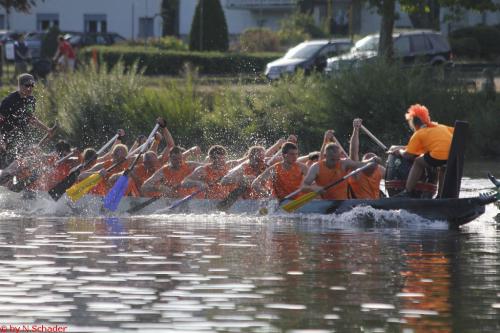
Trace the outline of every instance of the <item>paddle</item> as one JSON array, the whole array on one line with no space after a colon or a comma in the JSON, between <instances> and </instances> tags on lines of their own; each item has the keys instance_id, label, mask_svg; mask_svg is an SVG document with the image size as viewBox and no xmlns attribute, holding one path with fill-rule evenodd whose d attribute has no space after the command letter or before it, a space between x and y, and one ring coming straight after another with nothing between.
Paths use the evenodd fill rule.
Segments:
<instances>
[{"instance_id":1,"label":"paddle","mask_svg":"<svg viewBox=\"0 0 500 333\"><path fill-rule=\"evenodd\" d=\"M78 177L83 169L85 168L91 163L110 146L114 143L114 141L120 136L117 133L113 138L108 141L104 146L102 146L95 156L87 161L85 161L75 168L61 181L48 191L49 195L56 201L59 200L62 195L77 181ZM62 160L61 158L58 162Z\"/></svg>"},{"instance_id":2,"label":"paddle","mask_svg":"<svg viewBox=\"0 0 500 333\"><path fill-rule=\"evenodd\" d=\"M226 198L217 203L216 207L218 210L225 211L229 209L238 199L241 195L242 195L247 191L248 185L246 184L242 184L239 186L234 190L230 192Z\"/></svg>"},{"instance_id":3,"label":"paddle","mask_svg":"<svg viewBox=\"0 0 500 333\"><path fill-rule=\"evenodd\" d=\"M386 146L374 135L368 130L365 126L361 125L361 128L364 132L366 134L381 148L385 150L386 151L388 150L387 146Z\"/></svg>"},{"instance_id":4,"label":"paddle","mask_svg":"<svg viewBox=\"0 0 500 333\"><path fill-rule=\"evenodd\" d=\"M488 173L488 177L491 182L498 188L500 188L500 181L493 176L489 171Z\"/></svg>"},{"instance_id":5,"label":"paddle","mask_svg":"<svg viewBox=\"0 0 500 333\"><path fill-rule=\"evenodd\" d=\"M341 178L330 184L324 187L319 191L310 192L280 207L284 210L288 212L292 212L297 209L303 206L312 200L319 195L321 191L325 191L332 187L333 187L344 181L350 177L370 167L373 167L377 162L371 162L363 166L352 171Z\"/></svg>"},{"instance_id":6,"label":"paddle","mask_svg":"<svg viewBox=\"0 0 500 333\"><path fill-rule=\"evenodd\" d=\"M123 197L127 188L129 180L129 174L133 169L137 163L139 159L151 142L155 134L161 125L158 122L150 134L146 142L142 147L139 153L133 162L127 170L120 176L106 196L104 197L103 202L105 208L111 211L115 211L117 209L122 197Z\"/></svg>"}]
</instances>

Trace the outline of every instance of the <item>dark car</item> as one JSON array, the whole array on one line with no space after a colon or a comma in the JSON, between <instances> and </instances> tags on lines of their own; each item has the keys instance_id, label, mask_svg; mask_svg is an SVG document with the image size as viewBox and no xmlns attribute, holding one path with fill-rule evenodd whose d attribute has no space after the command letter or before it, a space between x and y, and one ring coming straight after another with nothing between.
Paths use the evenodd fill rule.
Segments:
<instances>
[{"instance_id":1,"label":"dark car","mask_svg":"<svg viewBox=\"0 0 500 333\"><path fill-rule=\"evenodd\" d=\"M327 58L347 52L352 46L352 42L347 39L333 39L331 40L316 40L303 42L292 48L281 58L267 64L265 72L266 77L271 80L277 79L286 74L290 74L295 72L300 68L304 70L306 74L314 70L322 71L326 66L326 62Z\"/></svg>"},{"instance_id":2,"label":"dark car","mask_svg":"<svg viewBox=\"0 0 500 333\"><path fill-rule=\"evenodd\" d=\"M394 57L400 60L405 65L421 64L436 65L444 64L451 61L451 49L449 44L445 37L438 32L425 30L397 32L393 34L393 41ZM329 58L327 64L325 71L328 73L361 65L362 64L374 60L378 57L379 35L375 34L367 36L355 43L355 44L349 53L342 56Z\"/></svg>"},{"instance_id":3,"label":"dark car","mask_svg":"<svg viewBox=\"0 0 500 333\"><path fill-rule=\"evenodd\" d=\"M77 48L93 45L111 45L117 43L126 41L126 39L117 33L113 33L68 33L65 37L73 47L79 47Z\"/></svg>"}]
</instances>

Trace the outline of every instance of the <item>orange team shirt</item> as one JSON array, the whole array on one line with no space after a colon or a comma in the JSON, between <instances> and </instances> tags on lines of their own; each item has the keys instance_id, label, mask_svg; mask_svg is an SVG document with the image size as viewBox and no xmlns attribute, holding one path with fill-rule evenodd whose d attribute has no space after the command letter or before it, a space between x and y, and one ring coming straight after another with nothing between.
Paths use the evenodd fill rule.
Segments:
<instances>
[{"instance_id":1,"label":"orange team shirt","mask_svg":"<svg viewBox=\"0 0 500 333\"><path fill-rule=\"evenodd\" d=\"M109 174L105 179L101 179L101 181L88 193L100 196L105 196L109 190L110 189L107 183L107 181L112 174ZM109 171L113 173L113 174L121 172L127 169L129 165L128 161L125 161L116 166L113 170ZM104 169L106 169L110 167L115 163L111 159L104 162L103 163Z\"/></svg>"},{"instance_id":2,"label":"orange team shirt","mask_svg":"<svg viewBox=\"0 0 500 333\"><path fill-rule=\"evenodd\" d=\"M406 148L407 152L415 155L419 155L429 153L432 158L439 160L447 160L449 153L453 134L454 128L438 124L437 126L431 127L424 127L417 130L410 139Z\"/></svg>"},{"instance_id":3,"label":"orange team shirt","mask_svg":"<svg viewBox=\"0 0 500 333\"><path fill-rule=\"evenodd\" d=\"M319 164L319 171L316 177L315 181L317 185L323 187L328 185L340 179L348 173L343 170L340 161L337 162L333 168L328 168L326 165L326 161L322 160ZM346 181L343 181L327 190L325 193L320 196L324 199L333 200L344 200L348 198L348 185Z\"/></svg>"},{"instance_id":4,"label":"orange team shirt","mask_svg":"<svg viewBox=\"0 0 500 333\"><path fill-rule=\"evenodd\" d=\"M211 165L204 166L206 173L205 181L208 186L205 196L205 198L210 199L224 199L228 196L229 192L235 189L236 185L221 185L220 182L221 178L227 174L229 170L228 166L226 165L220 170L214 170Z\"/></svg>"},{"instance_id":5,"label":"orange team shirt","mask_svg":"<svg viewBox=\"0 0 500 333\"><path fill-rule=\"evenodd\" d=\"M298 163L294 163L289 170L285 169L283 166L283 162L279 162L274 165L276 175L273 184L273 188L275 196L279 199L282 199L299 188L303 180L304 176L301 168Z\"/></svg>"},{"instance_id":6,"label":"orange team shirt","mask_svg":"<svg viewBox=\"0 0 500 333\"><path fill-rule=\"evenodd\" d=\"M177 198L181 198L191 194L198 190L196 187L190 188L185 188L179 187L182 181L189 175L193 172L194 168L183 161L179 169L174 169L169 165L163 167L162 169L164 177L163 184L171 188L174 194L170 197Z\"/></svg>"},{"instance_id":7,"label":"orange team shirt","mask_svg":"<svg viewBox=\"0 0 500 333\"><path fill-rule=\"evenodd\" d=\"M383 175L382 174L380 167L377 167L372 174L368 175L363 172L358 173L357 175L349 178L348 182L351 188L356 199L380 199L380 183Z\"/></svg>"},{"instance_id":8,"label":"orange team shirt","mask_svg":"<svg viewBox=\"0 0 500 333\"><path fill-rule=\"evenodd\" d=\"M139 183L135 178L129 177L128 187L126 191L126 195L139 197L138 196L142 195L140 190L144 182L153 175L156 170L150 171L145 168L143 163L140 164L136 165L133 171L138 179ZM151 196L158 195L158 193L152 192L148 192L147 196Z\"/></svg>"},{"instance_id":9,"label":"orange team shirt","mask_svg":"<svg viewBox=\"0 0 500 333\"><path fill-rule=\"evenodd\" d=\"M262 173L266 168L265 164L260 165L256 170L249 165L251 164L246 163L243 168L243 174L247 176L252 176L256 177ZM250 186L247 190L242 196L243 199L257 199L265 197L265 195L259 193L254 190Z\"/></svg>"}]
</instances>

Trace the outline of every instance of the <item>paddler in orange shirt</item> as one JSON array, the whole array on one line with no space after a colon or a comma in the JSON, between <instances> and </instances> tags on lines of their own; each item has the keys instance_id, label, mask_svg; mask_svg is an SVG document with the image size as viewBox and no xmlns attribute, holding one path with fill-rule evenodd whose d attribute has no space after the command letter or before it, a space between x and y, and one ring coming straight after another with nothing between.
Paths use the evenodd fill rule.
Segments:
<instances>
[{"instance_id":1,"label":"paddler in orange shirt","mask_svg":"<svg viewBox=\"0 0 500 333\"><path fill-rule=\"evenodd\" d=\"M351 189L351 197L355 199L380 199L380 182L384 177L386 169L383 166L376 164L349 178L348 183ZM359 134L362 123L362 119L357 118L353 120L353 132L351 137L349 153L350 157L354 161L359 161ZM365 162L378 155L371 152L364 154L361 161Z\"/></svg>"},{"instance_id":2,"label":"paddler in orange shirt","mask_svg":"<svg viewBox=\"0 0 500 333\"><path fill-rule=\"evenodd\" d=\"M405 116L410 127L414 132L406 147L398 146L394 146L389 149L388 153L399 155L406 158L415 160L410 170L406 184L405 189L396 196L401 197L411 197L413 191L425 168L430 167L438 168L445 165L447 162L453 136L454 128L436 123L431 121L428 109L425 106L419 104L411 105ZM442 183L442 174L439 174L440 184Z\"/></svg>"},{"instance_id":3,"label":"paddler in orange shirt","mask_svg":"<svg viewBox=\"0 0 500 333\"><path fill-rule=\"evenodd\" d=\"M151 196L163 195L170 198L182 198L196 191L196 188L185 188L181 187L181 182L198 167L203 165L202 163L186 161L184 156L185 150L178 146L174 146L170 151L169 163L158 170L148 179L143 183L141 190L144 193Z\"/></svg>"},{"instance_id":4,"label":"paddler in orange shirt","mask_svg":"<svg viewBox=\"0 0 500 333\"><path fill-rule=\"evenodd\" d=\"M340 148L336 143L330 142L335 139L333 130L328 130L325 132L323 146L321 152L322 159L311 166L303 182L302 187L303 191L319 191L321 195L322 199L333 200L344 200L348 199L348 182L344 181L329 189L325 193L322 188L338 180L347 175L349 171L358 168L375 160L377 158L372 158L364 162L360 162L349 159L341 159L342 153Z\"/></svg>"},{"instance_id":5,"label":"paddler in orange shirt","mask_svg":"<svg viewBox=\"0 0 500 333\"><path fill-rule=\"evenodd\" d=\"M265 196L261 193L257 192L250 187L255 178L265 171L267 167L265 163L265 157L266 151L264 147L260 146L254 146L249 148L246 155L248 159L231 170L221 181L221 185L228 185L232 184L234 185L243 186L248 189L242 194L242 199L258 199Z\"/></svg>"},{"instance_id":6,"label":"paddler in orange shirt","mask_svg":"<svg viewBox=\"0 0 500 333\"><path fill-rule=\"evenodd\" d=\"M291 142L286 142L281 149L283 159L268 168L253 181L252 185L253 191L264 194L266 191L266 185L268 181L271 181L274 194L280 201L288 195L297 190L300 186L304 177L307 172L307 167L303 163L297 162L298 155L299 155L297 146Z\"/></svg>"},{"instance_id":7,"label":"paddler in orange shirt","mask_svg":"<svg viewBox=\"0 0 500 333\"><path fill-rule=\"evenodd\" d=\"M129 164L127 160L128 149L126 145L122 144L116 144L113 148L111 152L111 159L96 164L90 169L81 173L78 179L80 181L88 177L94 173L99 172L103 178L89 193L101 196L105 196L112 184L108 184L109 177L113 174L111 173L121 172L127 169ZM114 170L113 169L109 174L106 169L117 163L119 163Z\"/></svg>"},{"instance_id":8,"label":"paddler in orange shirt","mask_svg":"<svg viewBox=\"0 0 500 333\"><path fill-rule=\"evenodd\" d=\"M205 191L205 198L210 199L225 199L231 191L236 187L233 185L222 185L220 181L229 171L232 168L239 164L239 160L226 161L226 149L218 144L210 148L208 152L209 164L197 168L197 169L182 181L182 186L187 188L196 187Z\"/></svg>"}]
</instances>

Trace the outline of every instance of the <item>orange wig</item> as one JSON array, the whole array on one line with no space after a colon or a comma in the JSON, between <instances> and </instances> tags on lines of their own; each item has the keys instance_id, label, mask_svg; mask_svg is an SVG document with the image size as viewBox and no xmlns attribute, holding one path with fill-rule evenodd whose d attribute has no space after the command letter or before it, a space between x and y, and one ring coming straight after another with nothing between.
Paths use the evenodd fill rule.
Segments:
<instances>
[{"instance_id":1,"label":"orange wig","mask_svg":"<svg viewBox=\"0 0 500 333\"><path fill-rule=\"evenodd\" d=\"M422 122L424 124L429 127L433 127L436 124L432 122L429 113L428 109L424 106L419 104L414 104L409 107L405 116L407 120L409 120L415 117L419 118Z\"/></svg>"}]
</instances>

